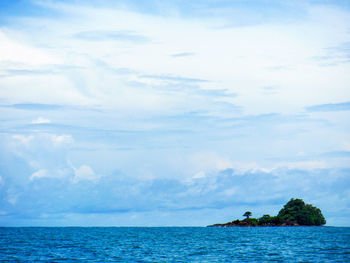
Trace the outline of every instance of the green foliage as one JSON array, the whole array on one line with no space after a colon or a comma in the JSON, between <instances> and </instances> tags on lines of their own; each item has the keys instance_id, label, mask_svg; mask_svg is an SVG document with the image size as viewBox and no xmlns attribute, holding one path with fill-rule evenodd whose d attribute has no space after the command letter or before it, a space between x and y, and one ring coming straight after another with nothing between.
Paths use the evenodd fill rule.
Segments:
<instances>
[{"instance_id":1,"label":"green foliage","mask_svg":"<svg viewBox=\"0 0 350 263\"><path fill-rule=\"evenodd\" d=\"M270 215L266 214L267 215L264 215L260 218L258 220L258 224L264 226L266 226L271 225L272 221L272 219Z\"/></svg>"},{"instance_id":2,"label":"green foliage","mask_svg":"<svg viewBox=\"0 0 350 263\"><path fill-rule=\"evenodd\" d=\"M242 215L245 216L247 217L247 219L253 214L249 211L247 211Z\"/></svg>"},{"instance_id":3,"label":"green foliage","mask_svg":"<svg viewBox=\"0 0 350 263\"><path fill-rule=\"evenodd\" d=\"M217 224L212 226L243 226L247 227L254 226L295 226L299 225L306 226L320 226L326 224L326 221L322 214L321 210L319 208L315 207L310 204L306 204L302 199L296 199L292 198L289 202L287 202L284 206L279 212L277 216L271 216L266 214L259 218L249 218L253 214L249 211L247 211L242 215L247 218L243 220L237 220L224 224Z\"/></svg>"},{"instance_id":4,"label":"green foliage","mask_svg":"<svg viewBox=\"0 0 350 263\"><path fill-rule=\"evenodd\" d=\"M261 226L272 226L281 225L283 222L282 218L281 218L277 216L271 216L267 214L258 219L258 225Z\"/></svg>"},{"instance_id":5,"label":"green foliage","mask_svg":"<svg viewBox=\"0 0 350 263\"><path fill-rule=\"evenodd\" d=\"M248 221L251 225L257 226L258 224L258 219L254 218L249 218L248 220L248 218L244 220Z\"/></svg>"},{"instance_id":6,"label":"green foliage","mask_svg":"<svg viewBox=\"0 0 350 263\"><path fill-rule=\"evenodd\" d=\"M271 221L273 225L279 225L283 223L283 222L282 218L281 218L277 216L273 216L272 218L271 216Z\"/></svg>"},{"instance_id":7,"label":"green foliage","mask_svg":"<svg viewBox=\"0 0 350 263\"><path fill-rule=\"evenodd\" d=\"M317 226L324 225L326 222L325 218L324 218L320 209L309 204L305 204L302 199L292 199L279 211L277 218L278 217L283 221L293 222L302 225L315 225Z\"/></svg>"}]
</instances>

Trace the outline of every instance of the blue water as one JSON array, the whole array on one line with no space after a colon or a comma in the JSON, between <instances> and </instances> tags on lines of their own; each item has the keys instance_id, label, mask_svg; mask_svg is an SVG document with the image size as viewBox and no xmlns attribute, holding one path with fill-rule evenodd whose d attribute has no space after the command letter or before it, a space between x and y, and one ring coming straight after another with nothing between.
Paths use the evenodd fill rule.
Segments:
<instances>
[{"instance_id":1,"label":"blue water","mask_svg":"<svg viewBox=\"0 0 350 263\"><path fill-rule=\"evenodd\" d=\"M350 262L350 228L312 227L220 228L182 227L166 228L94 228L75 228L0 228L0 258L1 262L12 261L40 261L59 262L63 261L88 262L274 262Z\"/></svg>"}]
</instances>

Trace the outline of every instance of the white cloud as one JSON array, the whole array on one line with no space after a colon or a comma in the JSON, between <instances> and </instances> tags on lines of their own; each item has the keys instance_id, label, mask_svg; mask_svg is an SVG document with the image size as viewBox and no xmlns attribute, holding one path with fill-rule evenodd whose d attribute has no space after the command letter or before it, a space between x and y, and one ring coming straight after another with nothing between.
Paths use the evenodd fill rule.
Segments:
<instances>
[{"instance_id":1,"label":"white cloud","mask_svg":"<svg viewBox=\"0 0 350 263\"><path fill-rule=\"evenodd\" d=\"M200 178L205 178L206 176L205 172L202 171L197 173L191 178L197 179Z\"/></svg>"},{"instance_id":2,"label":"white cloud","mask_svg":"<svg viewBox=\"0 0 350 263\"><path fill-rule=\"evenodd\" d=\"M18 201L19 195L14 189L11 188L7 190L7 201L12 205L16 205L17 201Z\"/></svg>"},{"instance_id":3,"label":"white cloud","mask_svg":"<svg viewBox=\"0 0 350 263\"><path fill-rule=\"evenodd\" d=\"M73 141L73 139L71 135L51 135L51 139L54 146L58 147L64 145L71 144Z\"/></svg>"},{"instance_id":4,"label":"white cloud","mask_svg":"<svg viewBox=\"0 0 350 263\"><path fill-rule=\"evenodd\" d=\"M68 166L63 168L62 167L58 168L59 167L49 167L52 169L40 169L33 173L32 174L29 179L32 181L35 180L43 178L51 178L62 179L66 179L71 175L72 171L72 169Z\"/></svg>"},{"instance_id":5,"label":"white cloud","mask_svg":"<svg viewBox=\"0 0 350 263\"><path fill-rule=\"evenodd\" d=\"M222 170L234 167L232 161L226 158L221 156L215 152L201 152L199 153L193 154L190 158L190 163L193 167L194 169L202 171L218 170Z\"/></svg>"},{"instance_id":6,"label":"white cloud","mask_svg":"<svg viewBox=\"0 0 350 263\"><path fill-rule=\"evenodd\" d=\"M36 118L38 119L32 120L32 124L45 124L50 123L52 122L48 119L41 117Z\"/></svg>"},{"instance_id":7,"label":"white cloud","mask_svg":"<svg viewBox=\"0 0 350 263\"><path fill-rule=\"evenodd\" d=\"M245 112L255 114L274 111L283 112L294 112L311 103L315 104L327 100L342 100L346 95L349 69L346 65L335 67L323 67L312 57L323 56L327 48L346 41L347 24L343 22L350 16L343 10L329 8L307 10L309 17L286 24L275 23L216 29L212 29L225 20L202 20L198 18L188 19L171 16L162 17L141 14L123 9L84 7L72 4L58 5L48 5L69 16L66 20L39 18L24 19L26 31L15 32L23 38L6 46L24 46L27 41L21 41L29 38L32 46L38 45L37 50L50 56L64 58L63 64L71 68L49 77L35 76L17 78L5 83L7 88L3 95L9 99L17 98L21 95L32 96L22 88L29 81L33 84L30 90L40 101L45 100L78 104L95 104L127 111L168 111L202 108L213 112L213 98L208 99L191 91L184 84L171 91L164 90L164 81L149 80L141 79L141 75L168 75L211 80L198 86L202 88L222 89L239 94L239 98L226 98L221 100L236 103L244 107ZM126 44L122 41L114 42L109 39L102 39L97 43L71 37L87 30L103 32L127 30L151 39L149 43L138 45ZM195 50L197 55L174 61L168 54L178 53L183 50ZM261 87L273 85L279 87L279 92L274 96L266 96L260 93ZM50 31L39 32L47 36L36 43L36 25L46 23ZM120 75L116 74L118 68L130 69L129 74ZM7 44L11 30L1 34ZM343 18L333 21L334 16ZM45 44L53 49L44 48ZM58 64L51 61L46 64ZM327 26L331 22L332 27Z\"/></svg>"},{"instance_id":8,"label":"white cloud","mask_svg":"<svg viewBox=\"0 0 350 263\"><path fill-rule=\"evenodd\" d=\"M225 189L222 193L222 194L228 196L232 196L236 194L238 191L239 193L239 188L237 187L231 187L233 188Z\"/></svg>"},{"instance_id":9,"label":"white cloud","mask_svg":"<svg viewBox=\"0 0 350 263\"><path fill-rule=\"evenodd\" d=\"M16 140L25 145L28 145L34 138L34 136L32 135L25 136L23 135L13 135L12 138Z\"/></svg>"},{"instance_id":10,"label":"white cloud","mask_svg":"<svg viewBox=\"0 0 350 263\"><path fill-rule=\"evenodd\" d=\"M5 116L4 133L12 135L7 146L24 160L18 171L29 169L21 183L42 178L61 178L63 183L73 183L67 188L77 189L75 198L66 193L73 205L85 193L83 182L101 182L101 193L110 196L114 206L115 190L124 179L122 188L129 189L122 194L128 199L133 190L141 192L151 184L151 200L155 196L161 200L172 190L178 196L198 196L197 204L202 204L203 193L213 194L208 200L216 200L217 195L246 198L245 189L264 197L273 198L262 190L266 185L266 192L281 180L281 190L274 193L289 195L288 186L294 186L293 194L303 190L294 185L295 175L286 176L272 170L281 167L309 170L335 166L328 161L319 161L317 156L335 149L350 150L348 115L343 115L310 113L304 110L305 106L349 100L350 63L337 63L347 58L338 56L343 52L331 52L331 47L338 47L348 40L349 13L329 6L321 10L304 10L304 15L293 18L286 23L276 18L260 24L256 23L241 26L240 22L231 27L217 27L228 23L225 16L214 21L209 17L143 14L122 9L80 6L73 4L59 4L52 1L48 5L61 15L50 17L12 17L7 25L0 30L0 77L1 116ZM46 112L38 108L28 110L17 106L25 103L62 105ZM101 174L112 174L117 169L122 175L110 184L112 176L99 179ZM62 125L26 125L31 119L33 124L50 123L51 118ZM263 87L273 87L274 94L267 95L261 91ZM277 118L260 118L262 114L276 112ZM17 201L16 194L8 197L14 205ZM76 168L68 162L84 164ZM103 182L111 187L107 194ZM178 54L181 58L174 59L170 54ZM186 206L194 198L182 202ZM7 187L9 180L2 174ZM57 189L65 195L67 189ZM253 200L258 195L246 195ZM348 167L348 160L343 160L344 166ZM49 189L40 193L51 194ZM84 163L94 164L93 169ZM187 52L196 52L190 57Z\"/></svg>"},{"instance_id":11,"label":"white cloud","mask_svg":"<svg viewBox=\"0 0 350 263\"><path fill-rule=\"evenodd\" d=\"M77 183L80 181L86 181L84 180L91 181L95 181L99 179L100 177L99 175L95 174L95 173L92 168L87 165L81 165L78 169L74 168L75 171L74 172L73 183Z\"/></svg>"},{"instance_id":12,"label":"white cloud","mask_svg":"<svg viewBox=\"0 0 350 263\"><path fill-rule=\"evenodd\" d=\"M16 146L20 151L21 147L25 146L31 151L41 151L45 150L47 151L51 149L51 147L60 147L67 146L71 145L74 141L71 135L65 134L60 135L47 133L38 133L40 132L29 135L23 135L19 134L15 135L12 135L12 139L14 139L14 142L20 142Z\"/></svg>"},{"instance_id":13,"label":"white cloud","mask_svg":"<svg viewBox=\"0 0 350 263\"><path fill-rule=\"evenodd\" d=\"M191 185L195 183L197 179L201 179L206 177L207 176L205 172L201 171L195 174L191 177L186 178L182 181L187 185Z\"/></svg>"},{"instance_id":14,"label":"white cloud","mask_svg":"<svg viewBox=\"0 0 350 263\"><path fill-rule=\"evenodd\" d=\"M27 64L36 66L46 64L56 64L60 62L58 58L51 53L46 52L40 48L31 47L28 45L22 44L23 42L13 39L0 29L0 55L1 61L9 61L23 64Z\"/></svg>"},{"instance_id":15,"label":"white cloud","mask_svg":"<svg viewBox=\"0 0 350 263\"><path fill-rule=\"evenodd\" d=\"M323 161L300 161L298 162L283 162L276 164L276 169L284 167L286 167L290 169L295 169L295 168L307 170L320 169L325 168L329 168L327 164Z\"/></svg>"},{"instance_id":16,"label":"white cloud","mask_svg":"<svg viewBox=\"0 0 350 263\"><path fill-rule=\"evenodd\" d=\"M47 171L46 169L41 169L35 172L30 176L30 180L33 180L46 177L50 177L50 176Z\"/></svg>"},{"instance_id":17,"label":"white cloud","mask_svg":"<svg viewBox=\"0 0 350 263\"><path fill-rule=\"evenodd\" d=\"M350 151L350 142L346 142L348 141L344 142L343 142L341 146L343 147L341 147L342 149L342 150L346 151Z\"/></svg>"}]
</instances>

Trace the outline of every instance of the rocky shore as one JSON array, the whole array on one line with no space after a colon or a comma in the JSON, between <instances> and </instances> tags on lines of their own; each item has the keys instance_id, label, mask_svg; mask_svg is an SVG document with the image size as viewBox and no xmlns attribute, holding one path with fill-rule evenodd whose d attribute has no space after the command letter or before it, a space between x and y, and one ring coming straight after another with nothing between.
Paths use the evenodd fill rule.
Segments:
<instances>
[{"instance_id":1,"label":"rocky shore","mask_svg":"<svg viewBox=\"0 0 350 263\"><path fill-rule=\"evenodd\" d=\"M245 220L236 220L231 222L220 224L220 223L206 226L209 227L283 227L300 226L300 225L294 222L286 222L279 224L270 223L268 224L256 224L255 222L248 219L243 219Z\"/></svg>"}]
</instances>

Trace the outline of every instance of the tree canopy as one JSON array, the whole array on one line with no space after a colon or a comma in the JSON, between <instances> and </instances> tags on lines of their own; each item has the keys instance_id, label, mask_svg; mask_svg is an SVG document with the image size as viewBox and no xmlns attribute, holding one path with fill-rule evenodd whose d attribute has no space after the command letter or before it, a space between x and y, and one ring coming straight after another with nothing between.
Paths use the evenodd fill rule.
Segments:
<instances>
[{"instance_id":1,"label":"tree canopy","mask_svg":"<svg viewBox=\"0 0 350 263\"><path fill-rule=\"evenodd\" d=\"M253 214L249 211L247 211L242 215L248 218Z\"/></svg>"},{"instance_id":2,"label":"tree canopy","mask_svg":"<svg viewBox=\"0 0 350 263\"><path fill-rule=\"evenodd\" d=\"M288 220L296 223L300 225L314 225L318 226L323 225L327 222L326 221L320 209L311 205L312 204L307 204L301 199L296 199L292 198L279 212L277 216L281 218L283 222Z\"/></svg>"},{"instance_id":3,"label":"tree canopy","mask_svg":"<svg viewBox=\"0 0 350 263\"><path fill-rule=\"evenodd\" d=\"M301 199L296 199L292 198L291 200L287 202L284 206L279 212L277 216L271 216L266 214L259 218L250 218L253 212L247 211L242 215L248 218L241 220L237 220L223 224L216 224L211 226L225 226L223 227L232 226L321 226L327 223L320 209L309 204L305 204L305 202Z\"/></svg>"}]
</instances>

